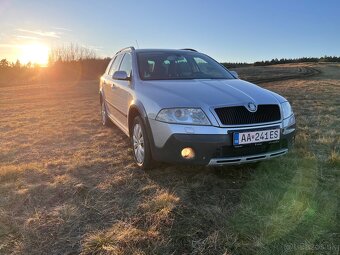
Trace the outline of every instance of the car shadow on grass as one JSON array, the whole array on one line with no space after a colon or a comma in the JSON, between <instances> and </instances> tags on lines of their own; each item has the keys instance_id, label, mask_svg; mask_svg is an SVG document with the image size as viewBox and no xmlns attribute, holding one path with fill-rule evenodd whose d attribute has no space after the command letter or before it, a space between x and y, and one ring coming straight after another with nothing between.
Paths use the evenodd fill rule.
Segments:
<instances>
[{"instance_id":1,"label":"car shadow on grass","mask_svg":"<svg viewBox=\"0 0 340 255\"><path fill-rule=\"evenodd\" d=\"M107 171L106 179L101 180L97 175L95 188L83 190L83 196L76 199L77 203L81 202L82 214L84 218L81 222L89 222L79 242L84 254L105 253L107 249L121 252L126 255L142 251L147 254L174 254L190 253L202 249L201 242L206 243L203 239L209 238L222 226L238 206L242 189L251 178L255 168L251 165L215 169L204 167L163 164L159 164L155 170L143 171L135 167L131 151L125 157L115 162L115 165L106 164L95 168L103 172ZM74 169L72 175L77 176L79 182L84 182L85 188L93 178L84 178L83 174L94 169L93 165L86 171L82 167ZM221 250L216 248L215 251Z\"/></svg>"},{"instance_id":2,"label":"car shadow on grass","mask_svg":"<svg viewBox=\"0 0 340 255\"><path fill-rule=\"evenodd\" d=\"M178 200L168 201L166 195L162 204L161 198L156 196L159 206L153 213L158 215L163 211L171 210L168 216L170 222L168 226L163 227L160 231L165 239L167 239L167 245L158 247L158 252L166 254L174 253L175 254L218 254L222 252L225 247L225 239L221 242L221 235L228 234L225 230L229 219L237 209L239 205L242 192L247 183L253 180L253 177L259 164L251 164L235 166L229 166L213 168L209 167L191 166L160 164L158 168L152 171L147 172L148 177L168 194L175 196ZM153 200L149 203L155 203Z\"/></svg>"}]
</instances>

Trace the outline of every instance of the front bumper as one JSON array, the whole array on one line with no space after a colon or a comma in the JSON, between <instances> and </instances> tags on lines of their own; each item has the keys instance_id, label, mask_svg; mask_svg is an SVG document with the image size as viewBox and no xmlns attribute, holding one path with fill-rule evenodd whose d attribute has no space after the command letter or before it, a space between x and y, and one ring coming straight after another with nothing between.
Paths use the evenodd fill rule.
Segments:
<instances>
[{"instance_id":1,"label":"front bumper","mask_svg":"<svg viewBox=\"0 0 340 255\"><path fill-rule=\"evenodd\" d=\"M150 125L153 137L152 155L155 160L165 162L184 163L204 165L214 165L237 164L251 162L268 159L286 154L294 141L295 137L295 125L283 129L282 123L271 125L258 127L236 128L230 129L210 126L206 127L195 127L191 126L167 124L151 120ZM277 141L239 146L233 146L233 132L238 131L245 131L278 128L279 126L281 130L281 139ZM196 156L192 159L184 159L181 155L181 150L186 147L190 147L194 149Z\"/></svg>"},{"instance_id":2,"label":"front bumper","mask_svg":"<svg viewBox=\"0 0 340 255\"><path fill-rule=\"evenodd\" d=\"M284 148L276 151L271 151L264 153L253 155L249 155L233 157L217 158L215 158L211 159L208 165L213 166L229 165L247 163L257 162L257 161L269 159L276 157L282 156L288 152L288 148Z\"/></svg>"}]
</instances>

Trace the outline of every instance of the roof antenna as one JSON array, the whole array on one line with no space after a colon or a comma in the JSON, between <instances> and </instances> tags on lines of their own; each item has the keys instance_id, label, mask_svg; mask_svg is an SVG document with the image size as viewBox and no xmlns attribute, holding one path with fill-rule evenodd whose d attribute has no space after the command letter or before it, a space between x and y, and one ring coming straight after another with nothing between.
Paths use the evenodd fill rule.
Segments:
<instances>
[{"instance_id":1,"label":"roof antenna","mask_svg":"<svg viewBox=\"0 0 340 255\"><path fill-rule=\"evenodd\" d=\"M139 45L137 40L135 40L138 50L139 49Z\"/></svg>"}]
</instances>

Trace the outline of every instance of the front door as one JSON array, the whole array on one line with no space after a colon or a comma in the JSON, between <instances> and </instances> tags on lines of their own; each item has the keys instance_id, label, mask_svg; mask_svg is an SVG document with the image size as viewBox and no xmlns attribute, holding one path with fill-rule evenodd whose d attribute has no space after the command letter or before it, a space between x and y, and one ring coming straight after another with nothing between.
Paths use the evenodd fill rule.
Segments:
<instances>
[{"instance_id":1,"label":"front door","mask_svg":"<svg viewBox=\"0 0 340 255\"><path fill-rule=\"evenodd\" d=\"M125 71L130 79L131 80L112 80L112 92L113 90L112 97L113 107L115 112L115 116L120 123L125 128L123 129L128 130L128 119L127 119L129 104L132 99L131 92L131 86L132 64L132 57L130 53L125 53L118 70L121 71Z\"/></svg>"},{"instance_id":2,"label":"front door","mask_svg":"<svg viewBox=\"0 0 340 255\"><path fill-rule=\"evenodd\" d=\"M114 105L115 105L114 101L116 96L114 95L117 93L113 78L112 77L116 70L117 71L118 71L121 61L124 55L125 54L118 54L115 59L111 66L109 71L105 80L104 89L104 93L106 102L106 106L109 114L112 119L116 119L116 111Z\"/></svg>"}]
</instances>

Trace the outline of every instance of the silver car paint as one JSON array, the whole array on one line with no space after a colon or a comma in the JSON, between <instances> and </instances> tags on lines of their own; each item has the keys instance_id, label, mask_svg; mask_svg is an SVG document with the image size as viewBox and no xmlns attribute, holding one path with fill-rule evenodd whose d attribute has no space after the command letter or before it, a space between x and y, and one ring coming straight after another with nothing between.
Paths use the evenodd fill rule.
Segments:
<instances>
[{"instance_id":1,"label":"silver car paint","mask_svg":"<svg viewBox=\"0 0 340 255\"><path fill-rule=\"evenodd\" d=\"M198 107L205 111L213 126L223 126L216 118L211 110L216 107L241 105L245 105L251 102L257 104L279 104L286 101L284 98L268 90L262 88L254 84L238 79L229 79L227 80L185 80L163 81L140 81L138 88L136 85L136 95L143 103L149 118L154 120L160 110L164 108L185 107Z\"/></svg>"},{"instance_id":2,"label":"silver car paint","mask_svg":"<svg viewBox=\"0 0 340 255\"><path fill-rule=\"evenodd\" d=\"M129 108L137 102L141 102L146 112L149 121L155 144L158 147L162 147L168 138L174 133L191 134L226 134L232 130L249 129L249 125L235 126L223 126L219 121L213 110L216 107L241 105L245 105L251 102L258 104L279 104L288 100L278 94L241 79L231 79L221 80L207 79L185 80L165 80L145 81L141 80L137 71L138 67L135 53L141 50L132 51L128 50L123 50L132 54L132 80L128 82L119 82L115 81L106 73L101 77L100 86L100 91L105 100L106 96L103 89L103 83L114 83L117 88L124 91L124 98L128 101L119 100L117 107L125 112L126 120L121 121L111 114L109 116L117 126L123 130L125 134L129 135L128 128L128 120ZM202 126L171 124L166 123L155 120L157 115L162 108L174 108L176 107L198 107L202 109L210 120L212 126ZM290 133L296 129L287 129L289 118L272 123L264 123L250 126L254 128L277 126L279 125L283 132Z\"/></svg>"},{"instance_id":3,"label":"silver car paint","mask_svg":"<svg viewBox=\"0 0 340 255\"><path fill-rule=\"evenodd\" d=\"M235 126L234 128L230 128L210 126L205 126L173 124L166 123L151 119L149 119L150 125L153 132L153 136L155 144L157 147L161 148L172 134L217 134L221 135L226 134L235 130L243 130L241 129L247 130L252 129L248 127L250 126L245 127ZM264 128L275 128L279 127L284 130L285 126L284 126L282 121L281 121L270 124L267 124L255 126L252 126L253 129Z\"/></svg>"}]
</instances>

